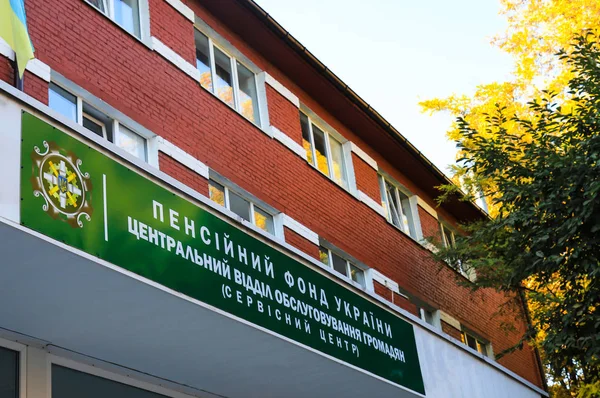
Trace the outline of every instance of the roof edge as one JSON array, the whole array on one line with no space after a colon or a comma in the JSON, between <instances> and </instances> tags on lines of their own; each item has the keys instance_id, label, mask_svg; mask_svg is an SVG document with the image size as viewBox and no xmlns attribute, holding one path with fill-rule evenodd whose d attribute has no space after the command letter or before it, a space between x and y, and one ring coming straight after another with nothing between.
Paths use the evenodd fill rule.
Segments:
<instances>
[{"instance_id":1,"label":"roof edge","mask_svg":"<svg viewBox=\"0 0 600 398\"><path fill-rule=\"evenodd\" d=\"M237 0L239 3L248 8L260 19L266 24L268 28L281 38L285 42L319 73L337 88L344 95L401 145L405 147L408 151L440 181L440 185L446 184L450 184L458 187L460 194L460 200L469 205L484 218L489 218L488 214L476 204L470 200L466 200L466 194L419 150L407 139L388 121L377 111L337 76L334 72L325 65L258 4L253 0Z\"/></svg>"}]
</instances>

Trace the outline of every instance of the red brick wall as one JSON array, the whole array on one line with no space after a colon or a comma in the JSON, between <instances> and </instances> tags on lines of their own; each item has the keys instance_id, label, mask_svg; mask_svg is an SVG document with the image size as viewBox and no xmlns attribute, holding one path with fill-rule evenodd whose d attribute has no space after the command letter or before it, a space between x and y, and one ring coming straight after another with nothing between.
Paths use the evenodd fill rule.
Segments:
<instances>
[{"instance_id":1,"label":"red brick wall","mask_svg":"<svg viewBox=\"0 0 600 398\"><path fill-rule=\"evenodd\" d=\"M447 334L456 339L461 342L462 332L444 321L441 321L442 331Z\"/></svg>"},{"instance_id":2,"label":"red brick wall","mask_svg":"<svg viewBox=\"0 0 600 398\"><path fill-rule=\"evenodd\" d=\"M43 103L47 105L48 103L48 83L32 73L26 70L23 77L24 92ZM9 59L3 56L0 56L0 80L14 86L14 69Z\"/></svg>"},{"instance_id":3,"label":"red brick wall","mask_svg":"<svg viewBox=\"0 0 600 398\"><path fill-rule=\"evenodd\" d=\"M266 88L267 100L268 104L270 124L274 126L294 140L298 144L302 144L302 133L300 124L299 111L297 107L269 85L267 83Z\"/></svg>"},{"instance_id":4,"label":"red brick wall","mask_svg":"<svg viewBox=\"0 0 600 398\"><path fill-rule=\"evenodd\" d=\"M352 153L352 162L354 169L357 187L358 190L363 192L376 202L381 204L381 196L377 171L360 158L356 154Z\"/></svg>"},{"instance_id":5,"label":"red brick wall","mask_svg":"<svg viewBox=\"0 0 600 398\"><path fill-rule=\"evenodd\" d=\"M3 56L0 56L0 80L1 80L8 83L12 85L14 82L14 70L11 63L9 59Z\"/></svg>"},{"instance_id":6,"label":"red brick wall","mask_svg":"<svg viewBox=\"0 0 600 398\"><path fill-rule=\"evenodd\" d=\"M439 242L441 237L439 221L426 211L418 205L419 216L424 239L433 238Z\"/></svg>"},{"instance_id":7,"label":"red brick wall","mask_svg":"<svg viewBox=\"0 0 600 398\"><path fill-rule=\"evenodd\" d=\"M209 196L208 184L208 180L162 152L159 152L159 168L167 174L181 182L205 196Z\"/></svg>"},{"instance_id":8,"label":"red brick wall","mask_svg":"<svg viewBox=\"0 0 600 398\"><path fill-rule=\"evenodd\" d=\"M389 224L381 217L286 148L270 138L156 53L144 46L91 7L79 0L28 0L27 5L28 18L35 23L30 28L38 57L56 71L190 154L264 201L302 223L336 246L399 283L406 291L433 306L444 310L493 342L496 353L518 341L518 334L505 335L501 330L501 322L515 317L510 315L499 316L494 313L505 298L494 292L482 292L475 295L455 283L455 272L434 261L427 250ZM308 97L292 82L209 15L198 5L190 0L188 4L211 26L254 62L299 96L301 100L341 134L369 153L384 170L432 205L432 200L370 148L348 128L335 119L313 99ZM536 364L530 350L526 348L502 359L502 363L518 374L540 385ZM197 190L207 192L206 181L167 157L160 156L161 169ZM176 52L188 56L193 53L193 29L185 30L185 19L179 34L189 31L190 39L164 36ZM296 108L272 110L274 122L291 125L291 120L298 117ZM153 26L169 26L172 22L166 10L152 15ZM151 2L151 10L161 9L161 5ZM452 216L440 211L445 218L453 220Z\"/></svg>"},{"instance_id":9,"label":"red brick wall","mask_svg":"<svg viewBox=\"0 0 600 398\"><path fill-rule=\"evenodd\" d=\"M191 64L195 65L196 59L194 33L193 24L164 0L149 0L150 13L152 17L150 21L151 34Z\"/></svg>"},{"instance_id":10,"label":"red brick wall","mask_svg":"<svg viewBox=\"0 0 600 398\"><path fill-rule=\"evenodd\" d=\"M23 81L25 94L26 93L39 101L47 105L48 103L49 87L49 83L35 75L27 71L26 70Z\"/></svg>"},{"instance_id":11,"label":"red brick wall","mask_svg":"<svg viewBox=\"0 0 600 398\"><path fill-rule=\"evenodd\" d=\"M296 248L316 259L319 260L319 247L298 234L290 229L284 226L284 231L285 241Z\"/></svg>"}]
</instances>

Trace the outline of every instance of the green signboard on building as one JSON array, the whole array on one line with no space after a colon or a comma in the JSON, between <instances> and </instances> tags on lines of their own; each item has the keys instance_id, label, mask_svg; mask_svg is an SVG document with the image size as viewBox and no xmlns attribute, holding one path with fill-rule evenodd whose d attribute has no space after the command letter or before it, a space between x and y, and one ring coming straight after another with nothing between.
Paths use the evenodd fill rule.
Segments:
<instances>
[{"instance_id":1,"label":"green signboard on building","mask_svg":"<svg viewBox=\"0 0 600 398\"><path fill-rule=\"evenodd\" d=\"M99 151L27 113L23 113L22 130L21 221L23 225L160 284L388 380L420 393L425 393L412 325L337 283L190 201L185 199Z\"/></svg>"}]
</instances>

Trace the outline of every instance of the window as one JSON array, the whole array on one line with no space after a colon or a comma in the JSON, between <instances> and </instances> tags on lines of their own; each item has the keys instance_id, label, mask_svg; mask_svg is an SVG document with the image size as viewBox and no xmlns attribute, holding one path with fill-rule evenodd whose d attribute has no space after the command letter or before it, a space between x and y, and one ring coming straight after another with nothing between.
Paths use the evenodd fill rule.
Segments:
<instances>
[{"instance_id":1,"label":"window","mask_svg":"<svg viewBox=\"0 0 600 398\"><path fill-rule=\"evenodd\" d=\"M444 223L440 223L442 238L443 243L445 247L455 247L455 236L453 231Z\"/></svg>"},{"instance_id":2,"label":"window","mask_svg":"<svg viewBox=\"0 0 600 398\"><path fill-rule=\"evenodd\" d=\"M82 397L91 398L119 397L128 398L166 398L166 396L121 383L64 367L52 364L51 393L52 398L78 398Z\"/></svg>"},{"instance_id":3,"label":"window","mask_svg":"<svg viewBox=\"0 0 600 398\"><path fill-rule=\"evenodd\" d=\"M227 208L242 218L268 233L275 235L275 228L273 216L250 201L246 199L224 186L213 181L209 181L209 195L210 199L222 206Z\"/></svg>"},{"instance_id":4,"label":"window","mask_svg":"<svg viewBox=\"0 0 600 398\"><path fill-rule=\"evenodd\" d=\"M345 164L344 153L342 144L335 139L329 134L313 124L305 114L301 112L300 117L303 141L302 139L302 144L307 154L307 161L323 173L348 190L348 178Z\"/></svg>"},{"instance_id":5,"label":"window","mask_svg":"<svg viewBox=\"0 0 600 398\"><path fill-rule=\"evenodd\" d=\"M224 102L236 110L249 120L260 127L260 119L256 75L249 69L237 60L231 57L212 43L212 40L197 30L195 30L196 56L196 67L201 74L200 83L204 88L213 93Z\"/></svg>"},{"instance_id":6,"label":"window","mask_svg":"<svg viewBox=\"0 0 600 398\"><path fill-rule=\"evenodd\" d=\"M94 108L90 105L55 84L50 83L49 92L49 107L60 113L70 119L80 124L88 130L109 141L131 154L147 162L147 144L146 139L136 133L131 129Z\"/></svg>"},{"instance_id":7,"label":"window","mask_svg":"<svg viewBox=\"0 0 600 398\"><path fill-rule=\"evenodd\" d=\"M17 398L19 395L19 374L18 370L19 364L19 353L15 351L0 347L0 397L13 398Z\"/></svg>"},{"instance_id":8,"label":"window","mask_svg":"<svg viewBox=\"0 0 600 398\"><path fill-rule=\"evenodd\" d=\"M413 214L410 202L409 197L388 180L382 176L380 176L380 186L382 202L388 221L415 239L417 235L416 231Z\"/></svg>"},{"instance_id":9,"label":"window","mask_svg":"<svg viewBox=\"0 0 600 398\"><path fill-rule=\"evenodd\" d=\"M422 308L420 308L420 313L422 321L423 320L430 325L431 325L439 329L441 329L441 321L439 311L437 310Z\"/></svg>"},{"instance_id":10,"label":"window","mask_svg":"<svg viewBox=\"0 0 600 398\"><path fill-rule=\"evenodd\" d=\"M109 18L113 20L124 29L135 36L139 38L141 37L140 21L140 9L139 0L85 0Z\"/></svg>"},{"instance_id":11,"label":"window","mask_svg":"<svg viewBox=\"0 0 600 398\"><path fill-rule=\"evenodd\" d=\"M327 266L334 269L337 272L349 278L363 287L366 287L365 274L364 270L360 268L328 249L320 246L319 251L320 257L320 261Z\"/></svg>"},{"instance_id":12,"label":"window","mask_svg":"<svg viewBox=\"0 0 600 398\"><path fill-rule=\"evenodd\" d=\"M490 356L488 350L489 343L486 343L482 340L463 330L462 337L462 342L467 345L471 348L484 355L485 356Z\"/></svg>"}]
</instances>

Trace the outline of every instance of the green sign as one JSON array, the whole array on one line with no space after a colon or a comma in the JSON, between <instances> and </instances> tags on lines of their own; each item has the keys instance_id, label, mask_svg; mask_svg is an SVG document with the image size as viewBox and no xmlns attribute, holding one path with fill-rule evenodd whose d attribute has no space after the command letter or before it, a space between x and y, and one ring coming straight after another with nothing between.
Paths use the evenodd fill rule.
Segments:
<instances>
[{"instance_id":1,"label":"green sign","mask_svg":"<svg viewBox=\"0 0 600 398\"><path fill-rule=\"evenodd\" d=\"M425 394L412 325L260 240L124 165L28 113L23 113L22 125L21 221L23 225L170 288L376 375L420 393Z\"/></svg>"}]
</instances>

